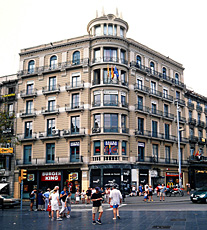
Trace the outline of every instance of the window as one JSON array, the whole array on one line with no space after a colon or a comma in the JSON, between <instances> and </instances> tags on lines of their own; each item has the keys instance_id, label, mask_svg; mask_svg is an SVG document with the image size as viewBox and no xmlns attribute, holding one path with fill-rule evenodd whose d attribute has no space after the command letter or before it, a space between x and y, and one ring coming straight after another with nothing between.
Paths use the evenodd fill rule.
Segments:
<instances>
[{"instance_id":1,"label":"window","mask_svg":"<svg viewBox=\"0 0 207 230\"><path fill-rule=\"evenodd\" d=\"M143 97L139 96L138 97L138 108L139 110L143 110Z\"/></svg>"},{"instance_id":2,"label":"window","mask_svg":"<svg viewBox=\"0 0 207 230\"><path fill-rule=\"evenodd\" d=\"M126 96L125 95L121 95L121 101L122 107L127 107L126 98Z\"/></svg>"},{"instance_id":3,"label":"window","mask_svg":"<svg viewBox=\"0 0 207 230\"><path fill-rule=\"evenodd\" d=\"M79 94L73 94L72 97L72 109L79 108Z\"/></svg>"},{"instance_id":4,"label":"window","mask_svg":"<svg viewBox=\"0 0 207 230\"><path fill-rule=\"evenodd\" d=\"M114 25L114 36L117 36L117 25Z\"/></svg>"},{"instance_id":5,"label":"window","mask_svg":"<svg viewBox=\"0 0 207 230\"><path fill-rule=\"evenodd\" d=\"M95 90L94 95L94 105L92 106L100 106L101 104L101 96L100 91L96 92Z\"/></svg>"},{"instance_id":6,"label":"window","mask_svg":"<svg viewBox=\"0 0 207 230\"><path fill-rule=\"evenodd\" d=\"M169 106L166 104L164 104L164 116L167 117L168 117L168 113L169 109L168 110Z\"/></svg>"},{"instance_id":7,"label":"window","mask_svg":"<svg viewBox=\"0 0 207 230\"><path fill-rule=\"evenodd\" d=\"M170 163L170 146L165 146L165 159L166 163Z\"/></svg>"},{"instance_id":8,"label":"window","mask_svg":"<svg viewBox=\"0 0 207 230\"><path fill-rule=\"evenodd\" d=\"M81 86L80 85L81 81L80 80L80 76L73 76L72 79L72 86L73 88Z\"/></svg>"},{"instance_id":9,"label":"window","mask_svg":"<svg viewBox=\"0 0 207 230\"><path fill-rule=\"evenodd\" d=\"M100 83L100 69L96 69L98 70L94 70L94 78L93 85L101 84Z\"/></svg>"},{"instance_id":10,"label":"window","mask_svg":"<svg viewBox=\"0 0 207 230\"><path fill-rule=\"evenodd\" d=\"M57 90L56 89L56 77L50 77L49 80L49 91Z\"/></svg>"},{"instance_id":11,"label":"window","mask_svg":"<svg viewBox=\"0 0 207 230\"><path fill-rule=\"evenodd\" d=\"M47 143L46 146L46 163L54 163L55 155L55 144L53 143Z\"/></svg>"},{"instance_id":12,"label":"window","mask_svg":"<svg viewBox=\"0 0 207 230\"><path fill-rule=\"evenodd\" d=\"M47 136L52 136L53 132L52 134L52 131L55 130L55 119L48 119L47 122Z\"/></svg>"},{"instance_id":13,"label":"window","mask_svg":"<svg viewBox=\"0 0 207 230\"><path fill-rule=\"evenodd\" d=\"M195 155L195 148L194 147L190 147L190 155L193 156Z\"/></svg>"},{"instance_id":14,"label":"window","mask_svg":"<svg viewBox=\"0 0 207 230\"><path fill-rule=\"evenodd\" d=\"M107 26L108 25L104 24L104 35L107 35Z\"/></svg>"},{"instance_id":15,"label":"window","mask_svg":"<svg viewBox=\"0 0 207 230\"><path fill-rule=\"evenodd\" d=\"M73 54L73 59L72 64L74 65L76 65L80 64L80 52L79 51L75 51Z\"/></svg>"},{"instance_id":16,"label":"window","mask_svg":"<svg viewBox=\"0 0 207 230\"><path fill-rule=\"evenodd\" d=\"M34 60L30 60L32 61L29 61L28 66L28 72L30 73L34 73L35 64Z\"/></svg>"},{"instance_id":17,"label":"window","mask_svg":"<svg viewBox=\"0 0 207 230\"><path fill-rule=\"evenodd\" d=\"M8 104L8 109L9 117L12 117L14 114L14 105L12 104Z\"/></svg>"},{"instance_id":18,"label":"window","mask_svg":"<svg viewBox=\"0 0 207 230\"><path fill-rule=\"evenodd\" d=\"M24 160L23 158L24 164L31 164L31 159L32 145L25 145L24 148Z\"/></svg>"},{"instance_id":19,"label":"window","mask_svg":"<svg viewBox=\"0 0 207 230\"><path fill-rule=\"evenodd\" d=\"M176 91L176 99L180 99L180 92Z\"/></svg>"},{"instance_id":20,"label":"window","mask_svg":"<svg viewBox=\"0 0 207 230\"><path fill-rule=\"evenodd\" d=\"M100 155L100 141L94 141L94 155Z\"/></svg>"},{"instance_id":21,"label":"window","mask_svg":"<svg viewBox=\"0 0 207 230\"><path fill-rule=\"evenodd\" d=\"M95 62L100 62L100 57L101 59L100 53L100 49L95 49L94 52L94 56Z\"/></svg>"},{"instance_id":22,"label":"window","mask_svg":"<svg viewBox=\"0 0 207 230\"><path fill-rule=\"evenodd\" d=\"M80 131L80 116L73 116L75 117L71 117L71 133L74 134L81 132Z\"/></svg>"},{"instance_id":23,"label":"window","mask_svg":"<svg viewBox=\"0 0 207 230\"><path fill-rule=\"evenodd\" d=\"M118 155L118 141L104 141L104 155Z\"/></svg>"},{"instance_id":24,"label":"window","mask_svg":"<svg viewBox=\"0 0 207 230\"><path fill-rule=\"evenodd\" d=\"M198 137L201 138L203 137L203 133L202 130L198 130Z\"/></svg>"},{"instance_id":25,"label":"window","mask_svg":"<svg viewBox=\"0 0 207 230\"><path fill-rule=\"evenodd\" d=\"M175 73L175 83L178 83L179 81L179 77L178 73Z\"/></svg>"},{"instance_id":26,"label":"window","mask_svg":"<svg viewBox=\"0 0 207 230\"><path fill-rule=\"evenodd\" d=\"M78 141L74 142L70 142L70 161L73 162L79 162L80 160L80 142Z\"/></svg>"},{"instance_id":27,"label":"window","mask_svg":"<svg viewBox=\"0 0 207 230\"><path fill-rule=\"evenodd\" d=\"M111 69L109 69L109 75L107 69L102 70L104 71L103 74L103 83L106 84L112 84L110 83L115 84L119 83L118 82L118 78L117 77L116 78L114 73L114 79L113 77L112 79L111 73Z\"/></svg>"},{"instance_id":28,"label":"window","mask_svg":"<svg viewBox=\"0 0 207 230\"><path fill-rule=\"evenodd\" d=\"M122 141L122 155L127 155L127 142L126 141Z\"/></svg>"},{"instance_id":29,"label":"window","mask_svg":"<svg viewBox=\"0 0 207 230\"><path fill-rule=\"evenodd\" d=\"M190 128L189 131L189 133L191 137L194 136L194 128Z\"/></svg>"},{"instance_id":30,"label":"window","mask_svg":"<svg viewBox=\"0 0 207 230\"><path fill-rule=\"evenodd\" d=\"M123 115L122 113L121 118L121 123L122 133L127 133L126 124L126 115Z\"/></svg>"},{"instance_id":31,"label":"window","mask_svg":"<svg viewBox=\"0 0 207 230\"><path fill-rule=\"evenodd\" d=\"M94 128L100 128L101 126L101 115L99 114L95 114L94 117Z\"/></svg>"},{"instance_id":32,"label":"window","mask_svg":"<svg viewBox=\"0 0 207 230\"><path fill-rule=\"evenodd\" d=\"M26 101L26 114L32 114L33 112L33 102L31 99L30 101Z\"/></svg>"},{"instance_id":33,"label":"window","mask_svg":"<svg viewBox=\"0 0 207 230\"><path fill-rule=\"evenodd\" d=\"M153 144L152 147L153 152L152 153L153 160L154 162L158 162L158 145L157 144Z\"/></svg>"},{"instance_id":34,"label":"window","mask_svg":"<svg viewBox=\"0 0 207 230\"><path fill-rule=\"evenodd\" d=\"M113 26L114 25L110 24L108 26L108 35L113 35Z\"/></svg>"},{"instance_id":35,"label":"window","mask_svg":"<svg viewBox=\"0 0 207 230\"><path fill-rule=\"evenodd\" d=\"M104 132L118 132L118 114L104 114Z\"/></svg>"},{"instance_id":36,"label":"window","mask_svg":"<svg viewBox=\"0 0 207 230\"><path fill-rule=\"evenodd\" d=\"M118 106L118 94L104 94L104 105L107 106Z\"/></svg>"},{"instance_id":37,"label":"window","mask_svg":"<svg viewBox=\"0 0 207 230\"><path fill-rule=\"evenodd\" d=\"M137 85L138 89L142 89L142 80L141 79L137 79Z\"/></svg>"},{"instance_id":38,"label":"window","mask_svg":"<svg viewBox=\"0 0 207 230\"><path fill-rule=\"evenodd\" d=\"M95 36L97 36L101 35L101 29L100 25L99 25L95 27Z\"/></svg>"},{"instance_id":39,"label":"window","mask_svg":"<svg viewBox=\"0 0 207 230\"><path fill-rule=\"evenodd\" d=\"M30 120L29 122L25 122L25 138L31 138L32 136L32 131L33 127L32 129L33 124Z\"/></svg>"},{"instance_id":40,"label":"window","mask_svg":"<svg viewBox=\"0 0 207 230\"><path fill-rule=\"evenodd\" d=\"M55 55L51 57L50 60L50 68L53 69L57 68L57 55L56 57Z\"/></svg>"},{"instance_id":41,"label":"window","mask_svg":"<svg viewBox=\"0 0 207 230\"><path fill-rule=\"evenodd\" d=\"M33 93L34 88L34 84L32 83L28 84L27 85L26 94L29 95Z\"/></svg>"},{"instance_id":42,"label":"window","mask_svg":"<svg viewBox=\"0 0 207 230\"><path fill-rule=\"evenodd\" d=\"M141 66L141 57L139 56L137 56L137 64L140 69Z\"/></svg>"},{"instance_id":43,"label":"window","mask_svg":"<svg viewBox=\"0 0 207 230\"><path fill-rule=\"evenodd\" d=\"M121 71L121 84L125 86L127 85L126 74L126 72L122 70Z\"/></svg>"},{"instance_id":44,"label":"window","mask_svg":"<svg viewBox=\"0 0 207 230\"><path fill-rule=\"evenodd\" d=\"M151 93L155 94L156 92L156 82L151 81Z\"/></svg>"},{"instance_id":45,"label":"window","mask_svg":"<svg viewBox=\"0 0 207 230\"><path fill-rule=\"evenodd\" d=\"M163 78L166 79L166 74L167 72L165 67L164 66L162 70L163 74Z\"/></svg>"},{"instance_id":46,"label":"window","mask_svg":"<svg viewBox=\"0 0 207 230\"><path fill-rule=\"evenodd\" d=\"M189 119L192 120L192 112L193 111L189 110Z\"/></svg>"},{"instance_id":47,"label":"window","mask_svg":"<svg viewBox=\"0 0 207 230\"><path fill-rule=\"evenodd\" d=\"M157 137L157 121L152 121L152 137Z\"/></svg>"},{"instance_id":48,"label":"window","mask_svg":"<svg viewBox=\"0 0 207 230\"><path fill-rule=\"evenodd\" d=\"M154 62L150 62L150 69L152 74L154 74L155 68Z\"/></svg>"},{"instance_id":49,"label":"window","mask_svg":"<svg viewBox=\"0 0 207 230\"><path fill-rule=\"evenodd\" d=\"M56 101L55 100L52 100L48 101L48 111L50 112L55 111L56 107Z\"/></svg>"},{"instance_id":50,"label":"window","mask_svg":"<svg viewBox=\"0 0 207 230\"><path fill-rule=\"evenodd\" d=\"M138 118L138 134L143 135L144 133L144 119L142 118Z\"/></svg>"},{"instance_id":51,"label":"window","mask_svg":"<svg viewBox=\"0 0 207 230\"><path fill-rule=\"evenodd\" d=\"M156 114L157 113L156 108L156 104L152 103L152 106L151 111L152 109L152 114Z\"/></svg>"},{"instance_id":52,"label":"window","mask_svg":"<svg viewBox=\"0 0 207 230\"><path fill-rule=\"evenodd\" d=\"M126 64L126 52L123 50L122 49L120 54L121 56L121 62L122 64Z\"/></svg>"},{"instance_id":53,"label":"window","mask_svg":"<svg viewBox=\"0 0 207 230\"><path fill-rule=\"evenodd\" d=\"M121 26L120 29L120 37L124 37L124 30Z\"/></svg>"},{"instance_id":54,"label":"window","mask_svg":"<svg viewBox=\"0 0 207 230\"><path fill-rule=\"evenodd\" d=\"M117 60L117 49L115 48L104 48L104 61L108 61L106 62L111 61L116 62Z\"/></svg>"},{"instance_id":55,"label":"window","mask_svg":"<svg viewBox=\"0 0 207 230\"><path fill-rule=\"evenodd\" d=\"M201 120L201 115L202 114L198 113L198 122L202 121Z\"/></svg>"},{"instance_id":56,"label":"window","mask_svg":"<svg viewBox=\"0 0 207 230\"><path fill-rule=\"evenodd\" d=\"M9 87L8 90L8 94L14 94L15 92L15 87Z\"/></svg>"},{"instance_id":57,"label":"window","mask_svg":"<svg viewBox=\"0 0 207 230\"><path fill-rule=\"evenodd\" d=\"M168 90L167 89L163 89L163 96L164 98L168 98Z\"/></svg>"},{"instance_id":58,"label":"window","mask_svg":"<svg viewBox=\"0 0 207 230\"><path fill-rule=\"evenodd\" d=\"M165 139L169 139L169 124L165 124Z\"/></svg>"}]
</instances>

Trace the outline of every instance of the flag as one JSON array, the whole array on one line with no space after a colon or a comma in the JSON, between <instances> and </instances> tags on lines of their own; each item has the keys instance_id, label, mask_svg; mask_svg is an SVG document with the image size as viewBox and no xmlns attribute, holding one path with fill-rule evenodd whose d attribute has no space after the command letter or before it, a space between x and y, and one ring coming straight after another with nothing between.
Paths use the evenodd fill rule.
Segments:
<instances>
[{"instance_id":1,"label":"flag","mask_svg":"<svg viewBox=\"0 0 207 230\"><path fill-rule=\"evenodd\" d=\"M111 145L109 145L109 155L111 155Z\"/></svg>"},{"instance_id":2,"label":"flag","mask_svg":"<svg viewBox=\"0 0 207 230\"><path fill-rule=\"evenodd\" d=\"M107 65L107 75L108 79L110 75L109 66L110 65Z\"/></svg>"},{"instance_id":3,"label":"flag","mask_svg":"<svg viewBox=\"0 0 207 230\"><path fill-rule=\"evenodd\" d=\"M195 156L195 150L194 148L193 156Z\"/></svg>"},{"instance_id":4,"label":"flag","mask_svg":"<svg viewBox=\"0 0 207 230\"><path fill-rule=\"evenodd\" d=\"M117 81L119 78L119 74L117 69L115 65L114 72L114 73L117 77Z\"/></svg>"},{"instance_id":5,"label":"flag","mask_svg":"<svg viewBox=\"0 0 207 230\"><path fill-rule=\"evenodd\" d=\"M199 150L198 150L195 156L199 156L200 154L199 155Z\"/></svg>"},{"instance_id":6,"label":"flag","mask_svg":"<svg viewBox=\"0 0 207 230\"><path fill-rule=\"evenodd\" d=\"M113 65L111 68L111 79L115 78L114 77Z\"/></svg>"}]
</instances>

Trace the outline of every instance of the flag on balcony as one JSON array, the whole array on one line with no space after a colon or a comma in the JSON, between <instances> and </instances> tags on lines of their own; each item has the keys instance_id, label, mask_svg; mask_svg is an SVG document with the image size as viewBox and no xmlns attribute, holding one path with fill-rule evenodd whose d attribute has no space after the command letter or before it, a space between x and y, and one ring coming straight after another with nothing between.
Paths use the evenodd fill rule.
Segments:
<instances>
[{"instance_id":1,"label":"flag on balcony","mask_svg":"<svg viewBox=\"0 0 207 230\"><path fill-rule=\"evenodd\" d=\"M117 69L115 65L114 69L114 73L117 77L117 81L119 78L119 74Z\"/></svg>"},{"instance_id":2,"label":"flag on balcony","mask_svg":"<svg viewBox=\"0 0 207 230\"><path fill-rule=\"evenodd\" d=\"M109 145L109 155L111 155L111 145Z\"/></svg>"},{"instance_id":3,"label":"flag on balcony","mask_svg":"<svg viewBox=\"0 0 207 230\"><path fill-rule=\"evenodd\" d=\"M113 65L111 68L111 79L115 78L114 77Z\"/></svg>"},{"instance_id":4,"label":"flag on balcony","mask_svg":"<svg viewBox=\"0 0 207 230\"><path fill-rule=\"evenodd\" d=\"M108 79L110 75L109 66L110 65L107 65L107 75Z\"/></svg>"},{"instance_id":5,"label":"flag on balcony","mask_svg":"<svg viewBox=\"0 0 207 230\"><path fill-rule=\"evenodd\" d=\"M200 156L199 150L198 150L195 156Z\"/></svg>"},{"instance_id":6,"label":"flag on balcony","mask_svg":"<svg viewBox=\"0 0 207 230\"><path fill-rule=\"evenodd\" d=\"M195 150L194 148L193 156L195 156Z\"/></svg>"}]
</instances>

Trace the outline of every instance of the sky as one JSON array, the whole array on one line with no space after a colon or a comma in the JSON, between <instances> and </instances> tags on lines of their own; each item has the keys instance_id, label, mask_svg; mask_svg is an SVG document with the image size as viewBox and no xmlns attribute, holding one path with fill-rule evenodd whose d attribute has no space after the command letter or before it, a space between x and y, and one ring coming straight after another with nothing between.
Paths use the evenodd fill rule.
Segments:
<instances>
[{"instance_id":1,"label":"sky","mask_svg":"<svg viewBox=\"0 0 207 230\"><path fill-rule=\"evenodd\" d=\"M182 64L185 69L184 74L185 83L189 88L202 95L207 96L207 75L205 68L207 61L207 47L206 43L207 39L206 25L207 21L207 4L206 0L133 0L81 0L77 1L65 0L0 0L0 76L13 74L17 72L19 68L19 55L20 49L39 45L80 36L87 34L87 25L89 21L95 18L97 9L100 17L103 7L106 14L116 14L116 7L120 13L122 11L123 19L129 23L129 30L126 36L135 40L165 55Z\"/></svg>"}]
</instances>

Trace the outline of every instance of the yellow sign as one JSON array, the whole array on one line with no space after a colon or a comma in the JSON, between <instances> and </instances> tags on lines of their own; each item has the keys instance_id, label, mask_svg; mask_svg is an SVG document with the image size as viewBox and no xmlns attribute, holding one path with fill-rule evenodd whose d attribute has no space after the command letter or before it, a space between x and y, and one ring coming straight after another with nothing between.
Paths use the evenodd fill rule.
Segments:
<instances>
[{"instance_id":1,"label":"yellow sign","mask_svg":"<svg viewBox=\"0 0 207 230\"><path fill-rule=\"evenodd\" d=\"M2 97L8 97L15 96L15 93L11 93L13 94L2 95Z\"/></svg>"},{"instance_id":2,"label":"yellow sign","mask_svg":"<svg viewBox=\"0 0 207 230\"><path fill-rule=\"evenodd\" d=\"M1 154L4 153L13 153L13 148L0 148L0 152Z\"/></svg>"},{"instance_id":3,"label":"yellow sign","mask_svg":"<svg viewBox=\"0 0 207 230\"><path fill-rule=\"evenodd\" d=\"M205 142L205 138L202 138L202 142Z\"/></svg>"}]
</instances>

